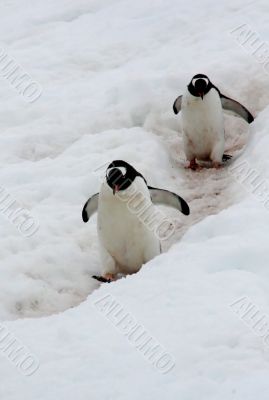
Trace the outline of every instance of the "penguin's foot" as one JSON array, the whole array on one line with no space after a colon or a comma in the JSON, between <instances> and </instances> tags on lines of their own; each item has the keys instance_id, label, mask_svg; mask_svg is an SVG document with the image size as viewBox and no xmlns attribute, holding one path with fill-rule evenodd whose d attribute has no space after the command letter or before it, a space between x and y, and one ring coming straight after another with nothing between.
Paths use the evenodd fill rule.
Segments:
<instances>
[{"instance_id":1,"label":"penguin's foot","mask_svg":"<svg viewBox=\"0 0 269 400\"><path fill-rule=\"evenodd\" d=\"M196 170L200 171L202 168L202 166L197 163L195 158L193 159L190 161L189 160L189 165L185 167L188 169Z\"/></svg>"},{"instance_id":2,"label":"penguin's foot","mask_svg":"<svg viewBox=\"0 0 269 400\"><path fill-rule=\"evenodd\" d=\"M92 276L92 278L98 280L99 282L108 283L109 283L116 280L116 278L114 274L113 274L108 273L103 276L95 276L97 275Z\"/></svg>"},{"instance_id":3,"label":"penguin's foot","mask_svg":"<svg viewBox=\"0 0 269 400\"><path fill-rule=\"evenodd\" d=\"M92 278L95 279L100 282L105 283L109 283L112 281L105 278L105 277L93 275Z\"/></svg>"},{"instance_id":4,"label":"penguin's foot","mask_svg":"<svg viewBox=\"0 0 269 400\"><path fill-rule=\"evenodd\" d=\"M108 273L106 275L105 273L105 277L104 275L105 279L106 279L110 281L112 281L116 280L116 274Z\"/></svg>"},{"instance_id":5,"label":"penguin's foot","mask_svg":"<svg viewBox=\"0 0 269 400\"><path fill-rule=\"evenodd\" d=\"M220 169L222 166L223 165L219 162L213 161L212 164L213 168L218 169Z\"/></svg>"}]
</instances>

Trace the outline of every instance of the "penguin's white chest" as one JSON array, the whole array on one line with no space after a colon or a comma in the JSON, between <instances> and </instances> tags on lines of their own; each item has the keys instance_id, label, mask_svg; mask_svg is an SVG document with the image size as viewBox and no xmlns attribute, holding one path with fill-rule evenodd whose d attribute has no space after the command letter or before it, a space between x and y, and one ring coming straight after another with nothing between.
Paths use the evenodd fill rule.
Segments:
<instances>
[{"instance_id":1,"label":"penguin's white chest","mask_svg":"<svg viewBox=\"0 0 269 400\"><path fill-rule=\"evenodd\" d=\"M182 120L185 152L190 154L190 158L193 155L202 160L205 159L210 158L212 152L216 146L218 146L223 155L224 147L224 128L222 107L218 92L214 89L212 89L202 98L193 96L187 91L183 97L182 104Z\"/></svg>"},{"instance_id":2,"label":"penguin's white chest","mask_svg":"<svg viewBox=\"0 0 269 400\"><path fill-rule=\"evenodd\" d=\"M137 272L144 263L159 253L159 242L153 233L148 228L139 216L139 211L145 206L151 204L149 193L144 194L140 197L139 208L136 207L136 201L134 196L129 197L121 193L113 195L111 190L108 186L104 184L101 189L99 196L98 215L98 233L101 244L120 267L122 272L131 273Z\"/></svg>"}]
</instances>

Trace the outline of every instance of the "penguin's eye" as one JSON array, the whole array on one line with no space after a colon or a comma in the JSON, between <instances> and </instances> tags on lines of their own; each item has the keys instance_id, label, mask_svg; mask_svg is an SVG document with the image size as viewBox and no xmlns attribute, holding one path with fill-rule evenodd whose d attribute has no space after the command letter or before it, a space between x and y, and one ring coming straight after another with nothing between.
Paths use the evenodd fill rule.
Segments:
<instances>
[{"instance_id":1,"label":"penguin's eye","mask_svg":"<svg viewBox=\"0 0 269 400\"><path fill-rule=\"evenodd\" d=\"M118 170L120 170L123 176L126 175L127 169L124 167L117 167Z\"/></svg>"},{"instance_id":2,"label":"penguin's eye","mask_svg":"<svg viewBox=\"0 0 269 400\"><path fill-rule=\"evenodd\" d=\"M196 78L192 80L192 84L194 87L197 80L201 80L205 81L206 85L207 86L209 82L207 78Z\"/></svg>"},{"instance_id":3,"label":"penguin's eye","mask_svg":"<svg viewBox=\"0 0 269 400\"><path fill-rule=\"evenodd\" d=\"M124 167L118 167L114 168L116 167L110 167L112 168L108 168L107 171L107 176L109 176L109 172L116 169L117 170L118 170L123 174L121 175L125 176L127 172L127 169Z\"/></svg>"}]
</instances>

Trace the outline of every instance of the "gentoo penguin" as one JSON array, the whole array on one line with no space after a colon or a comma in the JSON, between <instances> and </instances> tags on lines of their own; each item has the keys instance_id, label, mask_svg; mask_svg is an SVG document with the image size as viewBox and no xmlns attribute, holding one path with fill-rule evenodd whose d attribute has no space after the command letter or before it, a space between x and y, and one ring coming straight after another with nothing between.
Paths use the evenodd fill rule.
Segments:
<instances>
[{"instance_id":1,"label":"gentoo penguin","mask_svg":"<svg viewBox=\"0 0 269 400\"><path fill-rule=\"evenodd\" d=\"M213 167L219 168L223 160L232 157L224 154L224 128L223 113L222 109L226 110L237 116L241 117L250 124L254 119L250 112L242 105L236 101L223 95L217 87L213 85L207 76L203 74L197 74L191 80L185 93L177 98L173 105L173 109L176 115L182 110L183 141L185 154L189 163L189 168L194 169L198 168L197 160L201 160L212 161Z\"/></svg>"},{"instance_id":2,"label":"gentoo penguin","mask_svg":"<svg viewBox=\"0 0 269 400\"><path fill-rule=\"evenodd\" d=\"M114 279L119 274L131 274L137 272L143 264L160 254L160 241L156 234L148 224L148 220L144 218L143 214L148 216L154 213L154 204L163 204L174 207L186 215L190 213L188 204L178 195L169 191L155 188L148 186L146 180L138 171L125 161L117 160L108 165L106 172L106 176L101 186L100 192L89 198L84 207L82 213L83 222L87 222L93 213L97 211L97 225L100 248L100 253L103 271L101 277L94 276L94 278L103 282L109 282Z\"/></svg>"}]
</instances>

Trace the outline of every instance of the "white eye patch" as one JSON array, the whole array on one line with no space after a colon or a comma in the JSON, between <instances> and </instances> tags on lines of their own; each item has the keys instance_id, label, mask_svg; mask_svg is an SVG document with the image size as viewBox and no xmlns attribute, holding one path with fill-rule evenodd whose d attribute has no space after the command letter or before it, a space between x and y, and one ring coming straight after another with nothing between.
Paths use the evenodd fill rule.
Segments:
<instances>
[{"instance_id":1,"label":"white eye patch","mask_svg":"<svg viewBox=\"0 0 269 400\"><path fill-rule=\"evenodd\" d=\"M194 85L195 87L195 82L198 80L204 80L207 86L209 82L207 78L196 78L192 80L193 87Z\"/></svg>"},{"instance_id":2,"label":"white eye patch","mask_svg":"<svg viewBox=\"0 0 269 400\"><path fill-rule=\"evenodd\" d=\"M107 172L107 176L111 170L116 169L120 170L123 175L126 175L127 171L128 170L124 167L112 167L108 169Z\"/></svg>"}]
</instances>

